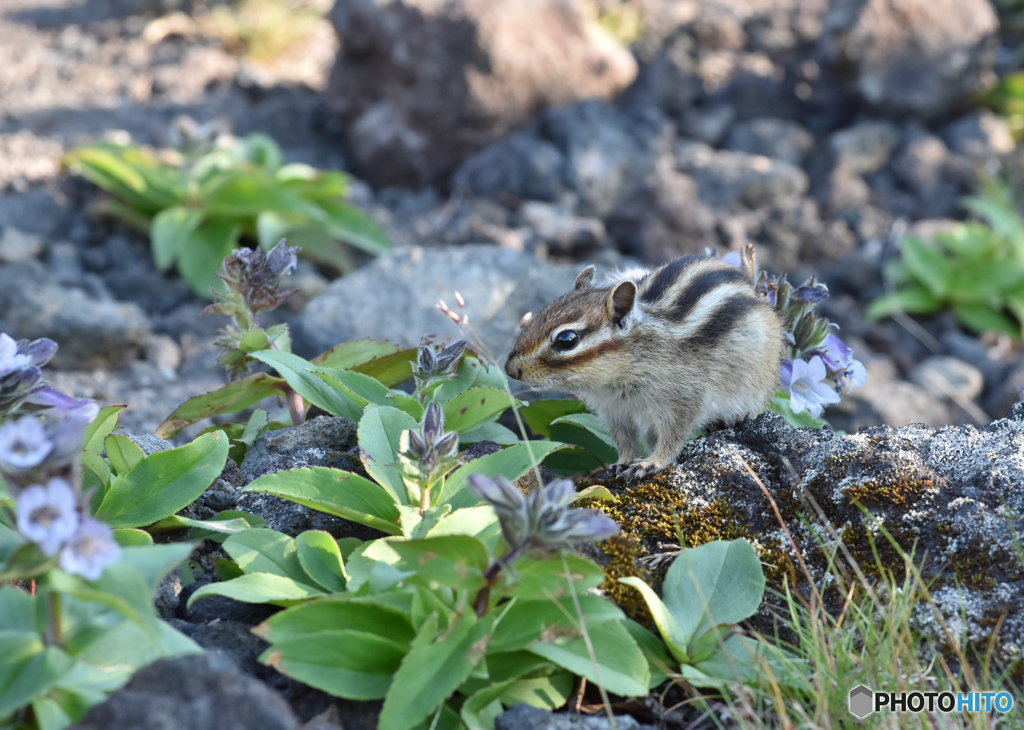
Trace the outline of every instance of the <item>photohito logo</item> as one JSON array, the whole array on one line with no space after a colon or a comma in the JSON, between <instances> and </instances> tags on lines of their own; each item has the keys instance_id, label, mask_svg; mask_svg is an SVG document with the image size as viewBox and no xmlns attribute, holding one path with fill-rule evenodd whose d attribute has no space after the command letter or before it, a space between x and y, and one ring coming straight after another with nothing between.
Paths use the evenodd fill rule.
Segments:
<instances>
[{"instance_id":1,"label":"photohito logo","mask_svg":"<svg viewBox=\"0 0 1024 730\"><path fill-rule=\"evenodd\" d=\"M1014 703L1013 697L1007 692L973 692L969 693L935 692L876 692L864 685L859 685L850 690L848 697L849 712L858 719L863 719L872 713L887 709L892 712L910 712L919 713L924 711L948 713L957 712L990 712L994 710L1003 713L1010 712Z\"/></svg>"}]
</instances>

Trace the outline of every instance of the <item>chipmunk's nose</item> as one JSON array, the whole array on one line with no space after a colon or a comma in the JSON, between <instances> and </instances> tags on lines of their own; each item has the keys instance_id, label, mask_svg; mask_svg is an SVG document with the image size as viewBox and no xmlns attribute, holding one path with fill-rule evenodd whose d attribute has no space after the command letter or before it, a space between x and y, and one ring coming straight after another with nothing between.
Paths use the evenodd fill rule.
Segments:
<instances>
[{"instance_id":1,"label":"chipmunk's nose","mask_svg":"<svg viewBox=\"0 0 1024 730\"><path fill-rule=\"evenodd\" d=\"M520 379L522 375L522 367L517 361L514 354L510 354L506 360L504 368L507 374L512 378L516 380Z\"/></svg>"}]
</instances>

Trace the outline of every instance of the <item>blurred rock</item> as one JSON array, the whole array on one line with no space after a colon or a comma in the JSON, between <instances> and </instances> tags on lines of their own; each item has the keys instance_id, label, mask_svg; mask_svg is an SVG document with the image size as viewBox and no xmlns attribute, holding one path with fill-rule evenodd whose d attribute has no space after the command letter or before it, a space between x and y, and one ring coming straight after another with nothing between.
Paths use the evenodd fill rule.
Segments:
<instances>
[{"instance_id":1,"label":"blurred rock","mask_svg":"<svg viewBox=\"0 0 1024 730\"><path fill-rule=\"evenodd\" d=\"M0 330L16 338L34 339L46 336L59 344L59 350L49 366L57 368L76 369L124 364L136 358L150 329L150 322L136 304L119 302L112 299L98 279L87 275L68 282L53 276L34 259L0 268Z\"/></svg>"},{"instance_id":2,"label":"blurred rock","mask_svg":"<svg viewBox=\"0 0 1024 730\"><path fill-rule=\"evenodd\" d=\"M726 148L737 151L772 158L798 166L802 164L804 157L813 149L815 142L813 135L797 123L792 121L772 118L763 118L739 123L734 126L725 144Z\"/></svg>"},{"instance_id":3,"label":"blurred rock","mask_svg":"<svg viewBox=\"0 0 1024 730\"><path fill-rule=\"evenodd\" d=\"M467 191L479 195L507 194L523 200L554 201L565 188L565 156L556 146L549 142L538 138L534 132L516 132L490 145L466 160L455 173L453 180L453 189L457 192Z\"/></svg>"},{"instance_id":4,"label":"blurred rock","mask_svg":"<svg viewBox=\"0 0 1024 730\"><path fill-rule=\"evenodd\" d=\"M768 206L799 197L808 190L808 177L801 168L789 163L757 155L725 150L715 150L701 143L682 141L676 146L675 153L677 170L693 177L698 186L702 200L713 207L726 208L739 204L754 209Z\"/></svg>"},{"instance_id":5,"label":"blurred rock","mask_svg":"<svg viewBox=\"0 0 1024 730\"><path fill-rule=\"evenodd\" d=\"M621 250L638 257L647 264L656 265L684 254L700 253L707 247L716 248L721 242L716 231L716 219L714 211L701 201L697 185L693 178L680 173L670 171L650 176L641 187L625 198L607 220L608 229Z\"/></svg>"},{"instance_id":6,"label":"blurred rock","mask_svg":"<svg viewBox=\"0 0 1024 730\"><path fill-rule=\"evenodd\" d=\"M984 162L1011 152L1015 145L1008 121L990 110L984 109L967 115L951 123L943 129L942 136L949 148L974 160Z\"/></svg>"},{"instance_id":7,"label":"blurred rock","mask_svg":"<svg viewBox=\"0 0 1024 730\"><path fill-rule=\"evenodd\" d=\"M520 210L521 217L530 227L534 235L535 245L541 245L550 255L583 257L601 247L606 241L605 225L599 219L572 215L565 207L537 201L529 201L524 204Z\"/></svg>"},{"instance_id":8,"label":"blurred rock","mask_svg":"<svg viewBox=\"0 0 1024 730\"><path fill-rule=\"evenodd\" d=\"M205 652L156 661L138 670L123 688L115 692L104 702L91 708L75 727L79 730L108 730L112 728L189 728L193 730L297 730L299 722L283 698L264 684L246 675L226 656L217 652Z\"/></svg>"},{"instance_id":9,"label":"blurred rock","mask_svg":"<svg viewBox=\"0 0 1024 730\"><path fill-rule=\"evenodd\" d=\"M924 388L937 397L951 398L957 395L971 401L981 395L984 387L984 379L981 371L972 365L955 357L936 355L918 364L908 375L908 380Z\"/></svg>"},{"instance_id":10,"label":"blurred rock","mask_svg":"<svg viewBox=\"0 0 1024 730\"><path fill-rule=\"evenodd\" d=\"M614 727L618 730L654 730L654 726L641 724L630 715L615 715L614 726L606 715L580 715L576 713L557 713L523 704L518 704L511 707L495 719L495 730L610 730Z\"/></svg>"},{"instance_id":11,"label":"blurred rock","mask_svg":"<svg viewBox=\"0 0 1024 730\"><path fill-rule=\"evenodd\" d=\"M992 4L984 0L832 0L819 44L825 58L851 75L857 91L872 105L893 113L932 119L950 112L993 77L994 53L997 46L998 21Z\"/></svg>"},{"instance_id":12,"label":"blurred rock","mask_svg":"<svg viewBox=\"0 0 1024 730\"><path fill-rule=\"evenodd\" d=\"M1016 358L1005 366L997 379L995 379L984 401L985 410L991 417L998 418L1005 416L1018 402L1024 401L1024 353L1018 353Z\"/></svg>"},{"instance_id":13,"label":"blurred rock","mask_svg":"<svg viewBox=\"0 0 1024 730\"><path fill-rule=\"evenodd\" d=\"M525 3L514 0L462 0L440 3L430 0L338 0L330 15L342 43L329 88L329 106L348 123L348 134L363 177L374 184L419 185L443 181L469 156L526 121L541 107L564 105L587 97L611 98L632 81L637 64L630 54L588 18L580 0L547 0Z\"/></svg>"},{"instance_id":14,"label":"blurred rock","mask_svg":"<svg viewBox=\"0 0 1024 730\"><path fill-rule=\"evenodd\" d=\"M20 230L11 226L0 228L0 264L7 264L37 258L43 249L43 239L41 235Z\"/></svg>"},{"instance_id":15,"label":"blurred rock","mask_svg":"<svg viewBox=\"0 0 1024 730\"><path fill-rule=\"evenodd\" d=\"M897 126L887 121L864 121L833 134L829 141L829 147L834 158L834 169L842 169L861 176L868 175L878 171L888 162L900 139L900 133Z\"/></svg>"},{"instance_id":16,"label":"blurred rock","mask_svg":"<svg viewBox=\"0 0 1024 730\"><path fill-rule=\"evenodd\" d=\"M413 248L385 255L334 282L306 307L293 330L297 341L302 343L310 354L316 354L342 342L365 337L385 338L402 346L416 346L425 333L458 334L459 328L435 306L441 298L454 307L453 290L464 296L471 330L482 339L486 352L501 358L509 349L523 313L536 311L571 289L576 275L583 266L550 266L527 254L486 245L441 246L433 249Z\"/></svg>"},{"instance_id":17,"label":"blurred rock","mask_svg":"<svg viewBox=\"0 0 1024 730\"><path fill-rule=\"evenodd\" d=\"M903 149L893 161L891 167L896 178L916 195L919 202L918 217L937 218L956 215L961 208L960 199L975 187L976 177L974 166L966 157L950 152L940 137L919 131L912 134Z\"/></svg>"}]
</instances>

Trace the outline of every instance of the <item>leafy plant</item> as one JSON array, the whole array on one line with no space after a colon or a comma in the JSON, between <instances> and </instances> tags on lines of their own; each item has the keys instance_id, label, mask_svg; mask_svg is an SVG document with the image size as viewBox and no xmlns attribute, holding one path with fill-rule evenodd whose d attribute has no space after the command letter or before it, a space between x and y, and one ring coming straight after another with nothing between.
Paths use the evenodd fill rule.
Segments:
<instances>
[{"instance_id":1,"label":"leafy plant","mask_svg":"<svg viewBox=\"0 0 1024 730\"><path fill-rule=\"evenodd\" d=\"M608 601L585 593L603 580L600 567L575 555L543 557L535 551L605 538L616 530L614 523L593 511L568 508L573 492L570 482L554 483L526 497L506 481L475 478L473 489L494 506L476 520L439 534L413 539L391 538L363 543L333 540L325 533L306 532L294 540L268 530L252 530L229 537L223 545L235 561L238 577L198 589L190 601L217 593L241 600L291 605L256 629L271 645L260 659L286 674L342 698L384 700L378 727L396 730L425 726L490 728L503 707L519 702L554 709L566 703L576 674L620 695L645 695L650 685L649 667L620 610ZM499 520L502 538L489 527Z\"/></svg>"},{"instance_id":2,"label":"leafy plant","mask_svg":"<svg viewBox=\"0 0 1024 730\"><path fill-rule=\"evenodd\" d=\"M949 307L967 328L979 333L996 332L1007 334L1017 339L1024 337L1024 223L1017 212L1007 186L991 179L985 186L983 195L966 200L967 206L986 221L961 223L927 241L909 235L900 242L901 257L889 265L886 276L898 289L874 301L867 309L866 316L875 319L901 312L928 314Z\"/></svg>"},{"instance_id":3,"label":"leafy plant","mask_svg":"<svg viewBox=\"0 0 1024 730\"><path fill-rule=\"evenodd\" d=\"M750 543L742 539L730 541L713 541L699 547L683 550L668 569L662 587L661 597L641 579L632 577L621 578L620 582L636 588L645 600L669 653L662 655L663 666L678 667L678 676L694 687L721 688L734 683L755 683L763 664L779 654L779 649L738 633L732 625L752 616L762 601L765 581L759 560Z\"/></svg>"},{"instance_id":4,"label":"leafy plant","mask_svg":"<svg viewBox=\"0 0 1024 730\"><path fill-rule=\"evenodd\" d=\"M184 125L180 150L157 153L139 146L108 143L74 149L63 157L63 164L111 194L104 210L149 233L156 265L163 271L174 265L196 293L209 298L219 264L243 239L268 250L283 236L302 247L307 257L345 272L351 265L348 245L378 255L391 247L375 223L346 201L347 175L337 171L319 171L305 164L282 164L281 150L271 138L258 133L227 143L215 127L201 128L193 123Z\"/></svg>"}]
</instances>

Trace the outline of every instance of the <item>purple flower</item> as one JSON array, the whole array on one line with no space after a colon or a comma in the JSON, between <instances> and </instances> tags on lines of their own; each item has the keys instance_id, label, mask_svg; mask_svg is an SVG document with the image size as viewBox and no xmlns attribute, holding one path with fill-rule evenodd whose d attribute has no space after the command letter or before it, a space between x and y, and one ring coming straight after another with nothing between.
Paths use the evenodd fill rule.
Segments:
<instances>
[{"instance_id":1,"label":"purple flower","mask_svg":"<svg viewBox=\"0 0 1024 730\"><path fill-rule=\"evenodd\" d=\"M300 247L287 247L285 239L281 239L271 250L267 255L266 265L268 269L278 276L285 275L289 275L294 272L297 265L297 254Z\"/></svg>"},{"instance_id":2,"label":"purple flower","mask_svg":"<svg viewBox=\"0 0 1024 730\"><path fill-rule=\"evenodd\" d=\"M54 447L41 421L32 415L26 415L16 420L7 422L0 426L0 468L6 467L7 470L19 471L37 466L52 452Z\"/></svg>"},{"instance_id":3,"label":"purple flower","mask_svg":"<svg viewBox=\"0 0 1024 730\"><path fill-rule=\"evenodd\" d=\"M833 387L826 382L826 367L820 356L816 355L808 362L798 358L791 361L784 361L780 369L780 381L789 394L791 407L794 413L799 413L806 409L814 419L819 417L823 409L823 405L837 403L841 400Z\"/></svg>"},{"instance_id":4,"label":"purple flower","mask_svg":"<svg viewBox=\"0 0 1024 730\"><path fill-rule=\"evenodd\" d=\"M721 260L738 269L742 267L742 259L740 251L732 251L721 257Z\"/></svg>"},{"instance_id":5,"label":"purple flower","mask_svg":"<svg viewBox=\"0 0 1024 730\"><path fill-rule=\"evenodd\" d=\"M597 510L574 508L569 506L575 494L573 483L566 479L556 480L525 495L503 476L493 479L477 474L469 476L470 489L494 508L504 537L513 552L533 548L555 550L577 543L594 542L609 538L619 531L618 524Z\"/></svg>"},{"instance_id":6,"label":"purple flower","mask_svg":"<svg viewBox=\"0 0 1024 730\"><path fill-rule=\"evenodd\" d=\"M841 389L847 386L859 386L864 385L866 378L866 371L862 363L853 358L853 350L845 345L841 339L832 332L824 339L823 350L816 350L815 354L820 355L829 373Z\"/></svg>"},{"instance_id":7,"label":"purple flower","mask_svg":"<svg viewBox=\"0 0 1024 730\"><path fill-rule=\"evenodd\" d=\"M42 552L48 556L54 555L75 532L79 525L79 519L74 491L68 482L55 476L49 480L45 486L36 484L27 487L18 494L15 507L16 521L19 532L27 539L37 544Z\"/></svg>"},{"instance_id":8,"label":"purple flower","mask_svg":"<svg viewBox=\"0 0 1024 730\"><path fill-rule=\"evenodd\" d=\"M20 353L18 343L6 333L0 333L0 375L5 375L9 373L23 368L32 364L32 357L28 354Z\"/></svg>"},{"instance_id":9,"label":"purple flower","mask_svg":"<svg viewBox=\"0 0 1024 730\"><path fill-rule=\"evenodd\" d=\"M28 397L25 402L33 405L53 409L62 414L70 414L88 424L98 415L100 408L94 399L77 399L45 385Z\"/></svg>"},{"instance_id":10,"label":"purple flower","mask_svg":"<svg viewBox=\"0 0 1024 730\"><path fill-rule=\"evenodd\" d=\"M60 555L60 567L68 573L79 575L89 580L94 580L99 578L106 566L117 560L120 555L120 548L114 539L113 532L107 525L90 518L82 519L77 529L68 541Z\"/></svg>"}]
</instances>

